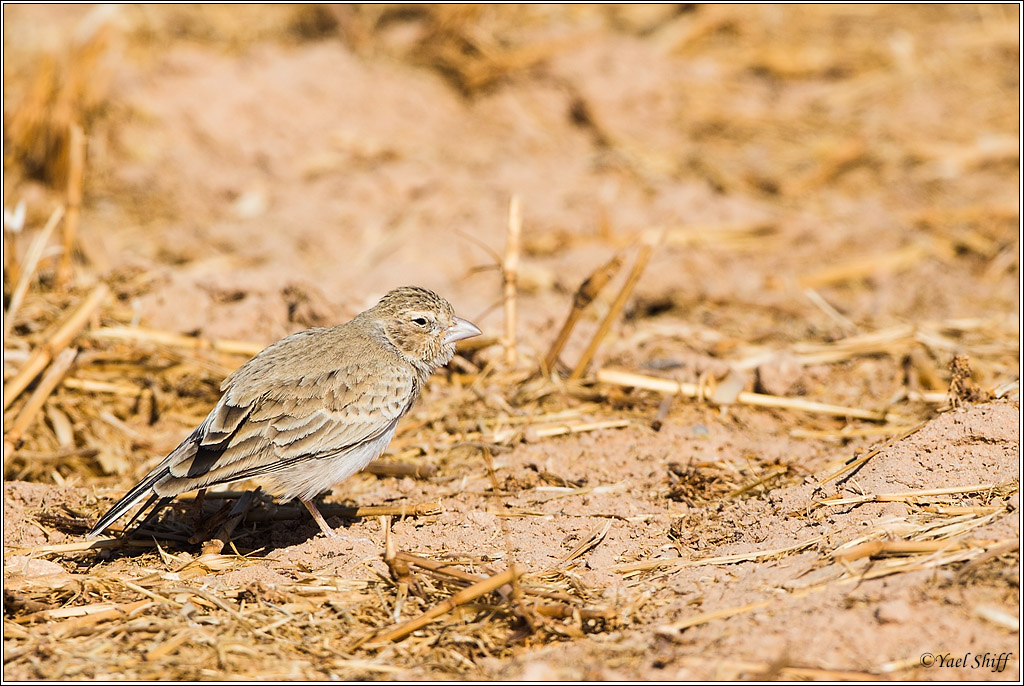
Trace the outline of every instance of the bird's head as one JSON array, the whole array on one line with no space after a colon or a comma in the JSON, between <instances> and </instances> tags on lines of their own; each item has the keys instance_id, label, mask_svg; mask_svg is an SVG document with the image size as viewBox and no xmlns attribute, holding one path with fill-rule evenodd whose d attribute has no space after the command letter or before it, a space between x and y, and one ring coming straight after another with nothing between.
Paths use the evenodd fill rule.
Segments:
<instances>
[{"instance_id":1,"label":"bird's head","mask_svg":"<svg viewBox=\"0 0 1024 686\"><path fill-rule=\"evenodd\" d=\"M408 286L395 289L386 294L373 309L382 322L386 338L402 355L419 368L429 373L435 368L447 364L454 354L455 342L481 334L480 329L470 322L455 315L452 307L448 301L429 290L418 287Z\"/></svg>"}]
</instances>

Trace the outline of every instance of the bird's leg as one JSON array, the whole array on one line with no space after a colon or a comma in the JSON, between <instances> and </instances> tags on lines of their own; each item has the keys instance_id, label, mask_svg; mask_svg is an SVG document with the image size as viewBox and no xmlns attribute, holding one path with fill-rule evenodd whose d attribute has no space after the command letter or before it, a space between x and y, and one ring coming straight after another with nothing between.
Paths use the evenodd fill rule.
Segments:
<instances>
[{"instance_id":1,"label":"bird's leg","mask_svg":"<svg viewBox=\"0 0 1024 686\"><path fill-rule=\"evenodd\" d=\"M324 534L329 538L337 537L337 534L331 529L322 515L318 510L312 500L308 500L300 497L299 500L305 506L321 529Z\"/></svg>"}]
</instances>

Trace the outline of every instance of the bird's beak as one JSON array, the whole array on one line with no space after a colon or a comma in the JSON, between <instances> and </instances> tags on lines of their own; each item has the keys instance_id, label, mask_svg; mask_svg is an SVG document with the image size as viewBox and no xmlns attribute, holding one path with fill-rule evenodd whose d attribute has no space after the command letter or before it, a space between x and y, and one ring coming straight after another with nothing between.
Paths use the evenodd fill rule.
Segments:
<instances>
[{"instance_id":1,"label":"bird's beak","mask_svg":"<svg viewBox=\"0 0 1024 686\"><path fill-rule=\"evenodd\" d=\"M445 331L443 342L446 344L454 343L461 340L470 338L481 334L481 330L475 325L467 320L458 317L454 317L454 324Z\"/></svg>"}]
</instances>

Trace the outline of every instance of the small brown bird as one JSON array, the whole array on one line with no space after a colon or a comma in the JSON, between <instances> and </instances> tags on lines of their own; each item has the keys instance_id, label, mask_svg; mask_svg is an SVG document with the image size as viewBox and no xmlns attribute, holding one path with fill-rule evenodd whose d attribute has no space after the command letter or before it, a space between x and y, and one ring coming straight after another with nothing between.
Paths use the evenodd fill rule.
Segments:
<instances>
[{"instance_id":1,"label":"small brown bird","mask_svg":"<svg viewBox=\"0 0 1024 686\"><path fill-rule=\"evenodd\" d=\"M363 468L385 450L400 418L410 410L429 374L452 359L456 342L482 333L473 323L455 316L451 304L431 291L417 287L401 287L386 294L376 305L335 328L313 328L291 335L263 350L224 380L220 388L224 394L207 418L174 450L100 519L88 535L94 538L146 496L150 497L143 510L159 498L169 499L186 492L257 477L267 483L269 492L287 499L298 497L327 536L335 536L311 499Z\"/></svg>"}]
</instances>

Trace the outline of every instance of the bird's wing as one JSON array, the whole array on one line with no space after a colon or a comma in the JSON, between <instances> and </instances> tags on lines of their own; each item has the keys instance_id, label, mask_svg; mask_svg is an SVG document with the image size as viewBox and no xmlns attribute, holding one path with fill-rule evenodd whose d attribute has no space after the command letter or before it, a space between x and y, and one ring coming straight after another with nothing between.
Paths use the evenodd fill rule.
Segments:
<instances>
[{"instance_id":1,"label":"bird's wing","mask_svg":"<svg viewBox=\"0 0 1024 686\"><path fill-rule=\"evenodd\" d=\"M409 408L418 394L419 383L415 376L392 364L361 362L317 375L307 374L288 379L240 378L238 383L231 385L218 404L191 436L167 458L167 478L162 479L158 492L183 491L272 473L289 466L301 459L320 458L340 454L386 433Z\"/></svg>"}]
</instances>

